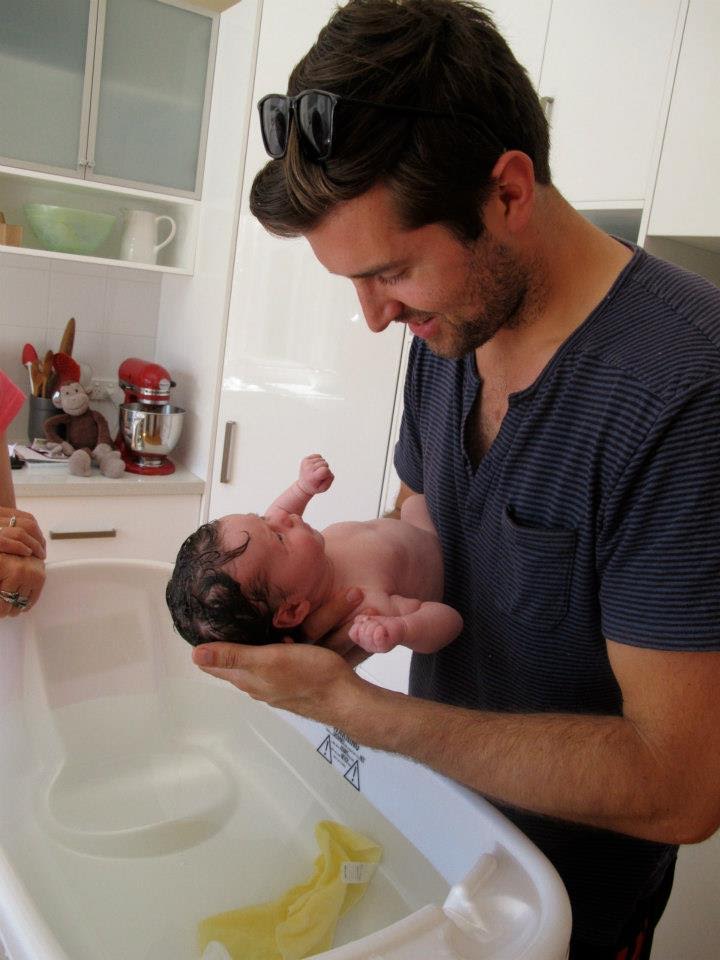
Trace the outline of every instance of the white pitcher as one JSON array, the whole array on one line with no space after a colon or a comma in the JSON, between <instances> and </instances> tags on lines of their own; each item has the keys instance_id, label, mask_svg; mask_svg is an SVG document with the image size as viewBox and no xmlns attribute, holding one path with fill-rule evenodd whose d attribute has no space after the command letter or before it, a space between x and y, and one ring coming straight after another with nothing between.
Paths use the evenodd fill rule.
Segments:
<instances>
[{"instance_id":1,"label":"white pitcher","mask_svg":"<svg viewBox=\"0 0 720 960\"><path fill-rule=\"evenodd\" d=\"M165 215L157 215L151 212L140 210L124 210L126 224L121 243L121 258L126 260L147 263L156 263L158 252L172 241L176 232L176 224L172 217ZM170 225L170 233L162 242L156 243L159 223L164 220L168 221Z\"/></svg>"}]
</instances>

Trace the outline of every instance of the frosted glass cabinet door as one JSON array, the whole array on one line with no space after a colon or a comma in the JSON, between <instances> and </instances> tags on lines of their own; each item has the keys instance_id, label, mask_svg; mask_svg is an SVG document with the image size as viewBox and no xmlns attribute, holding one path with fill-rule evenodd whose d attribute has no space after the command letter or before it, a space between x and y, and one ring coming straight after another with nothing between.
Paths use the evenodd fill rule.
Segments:
<instances>
[{"instance_id":1,"label":"frosted glass cabinet door","mask_svg":"<svg viewBox=\"0 0 720 960\"><path fill-rule=\"evenodd\" d=\"M0 159L33 166L48 167L82 176L82 168L78 168L79 154L84 151L87 128L83 129L83 108L88 37L91 9L95 5L89 0L0 0Z\"/></svg>"},{"instance_id":2,"label":"frosted glass cabinet door","mask_svg":"<svg viewBox=\"0 0 720 960\"><path fill-rule=\"evenodd\" d=\"M106 0L99 93L91 118L91 130L96 129L95 140L90 149L94 164L93 177L124 182L130 181L192 193L196 190L199 151L202 138L210 52L213 38L213 18L158 0Z\"/></svg>"}]
</instances>

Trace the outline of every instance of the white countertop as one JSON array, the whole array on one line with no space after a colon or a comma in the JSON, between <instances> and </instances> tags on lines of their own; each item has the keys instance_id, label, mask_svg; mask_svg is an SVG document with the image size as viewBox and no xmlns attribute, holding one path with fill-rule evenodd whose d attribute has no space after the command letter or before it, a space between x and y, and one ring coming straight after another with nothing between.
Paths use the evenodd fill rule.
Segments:
<instances>
[{"instance_id":1,"label":"white countertop","mask_svg":"<svg viewBox=\"0 0 720 960\"><path fill-rule=\"evenodd\" d=\"M89 478L71 476L65 464L28 463L20 469L11 471L17 498L60 496L65 497L182 495L201 495L205 488L205 482L185 468L177 464L175 472L164 476L143 476L127 472L117 479L105 478L95 466Z\"/></svg>"}]
</instances>

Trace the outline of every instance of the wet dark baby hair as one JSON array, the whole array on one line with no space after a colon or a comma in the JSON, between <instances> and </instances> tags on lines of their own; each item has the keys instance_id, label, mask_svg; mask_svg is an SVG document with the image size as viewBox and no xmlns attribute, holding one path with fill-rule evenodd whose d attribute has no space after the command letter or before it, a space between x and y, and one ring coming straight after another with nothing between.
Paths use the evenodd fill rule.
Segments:
<instances>
[{"instance_id":1,"label":"wet dark baby hair","mask_svg":"<svg viewBox=\"0 0 720 960\"><path fill-rule=\"evenodd\" d=\"M228 563L245 552L250 541L249 533L244 542L234 549L224 550L220 542L220 533L216 520L202 526L186 539L179 550L174 570L166 589L166 600L175 627L182 637L194 646L213 641L231 642L259 645L280 641L283 637L294 635L292 630L278 630L272 622L274 612L268 586L258 580L243 587L224 570Z\"/></svg>"}]
</instances>

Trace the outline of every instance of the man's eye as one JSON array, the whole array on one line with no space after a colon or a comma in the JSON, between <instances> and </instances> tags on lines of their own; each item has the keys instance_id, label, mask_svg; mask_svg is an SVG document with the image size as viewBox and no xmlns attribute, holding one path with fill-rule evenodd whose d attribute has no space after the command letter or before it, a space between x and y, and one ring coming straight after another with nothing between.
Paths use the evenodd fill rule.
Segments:
<instances>
[{"instance_id":1,"label":"man's eye","mask_svg":"<svg viewBox=\"0 0 720 960\"><path fill-rule=\"evenodd\" d=\"M378 275L377 279L381 284L386 285L392 285L397 283L401 280L404 275L404 271L403 271L391 276L386 276Z\"/></svg>"}]
</instances>

